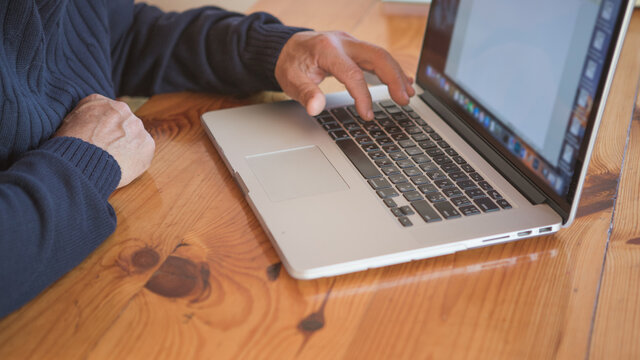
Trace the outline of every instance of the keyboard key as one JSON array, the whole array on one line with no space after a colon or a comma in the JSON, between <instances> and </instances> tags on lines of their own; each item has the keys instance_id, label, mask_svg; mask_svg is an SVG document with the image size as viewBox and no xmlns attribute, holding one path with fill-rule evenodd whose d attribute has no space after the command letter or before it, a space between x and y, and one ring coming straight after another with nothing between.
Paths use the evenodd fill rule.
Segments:
<instances>
[{"instance_id":1,"label":"keyboard key","mask_svg":"<svg viewBox=\"0 0 640 360\"><path fill-rule=\"evenodd\" d=\"M476 186L474 182L470 180L465 180L457 182L457 185L464 190L472 188L475 188Z\"/></svg>"},{"instance_id":2,"label":"keyboard key","mask_svg":"<svg viewBox=\"0 0 640 360\"><path fill-rule=\"evenodd\" d=\"M430 134L431 139L435 141L437 141L442 140L441 136L435 132L434 132Z\"/></svg>"},{"instance_id":3,"label":"keyboard key","mask_svg":"<svg viewBox=\"0 0 640 360\"><path fill-rule=\"evenodd\" d=\"M433 182L437 187L441 189L454 187L455 186L453 182L452 182L448 179L442 179L440 180L436 180Z\"/></svg>"},{"instance_id":4,"label":"keyboard key","mask_svg":"<svg viewBox=\"0 0 640 360\"><path fill-rule=\"evenodd\" d=\"M380 130L377 130L370 132L370 136L371 136L376 139L385 138L386 138L386 134L384 131Z\"/></svg>"},{"instance_id":5,"label":"keyboard key","mask_svg":"<svg viewBox=\"0 0 640 360\"><path fill-rule=\"evenodd\" d=\"M409 227L413 225L411 221L406 217L399 217L398 219L401 224L405 227Z\"/></svg>"},{"instance_id":6,"label":"keyboard key","mask_svg":"<svg viewBox=\"0 0 640 360\"><path fill-rule=\"evenodd\" d=\"M391 100L383 100L378 103L378 104L383 107L386 108L390 107L395 106L395 103Z\"/></svg>"},{"instance_id":7,"label":"keyboard key","mask_svg":"<svg viewBox=\"0 0 640 360\"><path fill-rule=\"evenodd\" d=\"M416 133L418 134L413 134L411 137L416 141L418 142L423 141L429 140L429 138L426 134L422 133Z\"/></svg>"},{"instance_id":8,"label":"keyboard key","mask_svg":"<svg viewBox=\"0 0 640 360\"><path fill-rule=\"evenodd\" d=\"M512 208L512 207L508 201L504 199L498 199L496 202L500 207L504 209L508 209Z\"/></svg>"},{"instance_id":9,"label":"keyboard key","mask_svg":"<svg viewBox=\"0 0 640 360\"><path fill-rule=\"evenodd\" d=\"M471 198L477 198L484 197L485 195L483 191L477 188L472 188L465 191L466 195L470 197Z\"/></svg>"},{"instance_id":10,"label":"keyboard key","mask_svg":"<svg viewBox=\"0 0 640 360\"><path fill-rule=\"evenodd\" d=\"M350 114L354 116L356 116L358 115L357 110L355 106L356 105L351 105L346 107Z\"/></svg>"},{"instance_id":11,"label":"keyboard key","mask_svg":"<svg viewBox=\"0 0 640 360\"><path fill-rule=\"evenodd\" d=\"M404 216L403 212L399 209L401 208L394 207L396 208L392 208L391 211L396 217L399 217Z\"/></svg>"},{"instance_id":12,"label":"keyboard key","mask_svg":"<svg viewBox=\"0 0 640 360\"><path fill-rule=\"evenodd\" d=\"M407 205L400 207L400 209L404 215L411 215L415 214L415 213L412 208Z\"/></svg>"},{"instance_id":13,"label":"keyboard key","mask_svg":"<svg viewBox=\"0 0 640 360\"><path fill-rule=\"evenodd\" d=\"M410 134L417 134L422 133L422 131L419 127L415 126L410 126L412 127L409 127L405 130Z\"/></svg>"},{"instance_id":14,"label":"keyboard key","mask_svg":"<svg viewBox=\"0 0 640 360\"><path fill-rule=\"evenodd\" d=\"M415 126L414 122L408 119L400 119L396 117L393 118L398 121L398 125L399 125L404 128Z\"/></svg>"},{"instance_id":15,"label":"keyboard key","mask_svg":"<svg viewBox=\"0 0 640 360\"><path fill-rule=\"evenodd\" d=\"M477 182L480 187L481 188L486 191L493 190L493 188L488 182L484 181Z\"/></svg>"},{"instance_id":16,"label":"keyboard key","mask_svg":"<svg viewBox=\"0 0 640 360\"><path fill-rule=\"evenodd\" d=\"M420 167L423 171L428 172L438 171L439 168L438 167L435 163L430 162L430 163L421 164Z\"/></svg>"},{"instance_id":17,"label":"keyboard key","mask_svg":"<svg viewBox=\"0 0 640 360\"><path fill-rule=\"evenodd\" d=\"M365 130L366 130L369 132L382 130L376 123L372 122L366 122L363 126Z\"/></svg>"},{"instance_id":18,"label":"keyboard key","mask_svg":"<svg viewBox=\"0 0 640 360\"><path fill-rule=\"evenodd\" d=\"M388 153L398 152L402 150L396 145L394 144L390 144L388 145L384 145L382 148Z\"/></svg>"},{"instance_id":19,"label":"keyboard key","mask_svg":"<svg viewBox=\"0 0 640 360\"><path fill-rule=\"evenodd\" d=\"M405 159L403 160L397 161L396 163L399 168L403 169L411 167L413 167L416 165L409 159Z\"/></svg>"},{"instance_id":20,"label":"keyboard key","mask_svg":"<svg viewBox=\"0 0 640 360\"><path fill-rule=\"evenodd\" d=\"M349 139L349 136L347 132L343 130L338 130L330 132L329 133L334 140Z\"/></svg>"},{"instance_id":21,"label":"keyboard key","mask_svg":"<svg viewBox=\"0 0 640 360\"><path fill-rule=\"evenodd\" d=\"M407 115L403 114L393 114L392 116L395 120L399 122L400 121L406 120L408 119Z\"/></svg>"},{"instance_id":22,"label":"keyboard key","mask_svg":"<svg viewBox=\"0 0 640 360\"><path fill-rule=\"evenodd\" d=\"M319 116L315 118L317 120L319 124L323 125L329 123L334 123L335 121L333 117L329 116Z\"/></svg>"},{"instance_id":23,"label":"keyboard key","mask_svg":"<svg viewBox=\"0 0 640 360\"><path fill-rule=\"evenodd\" d=\"M404 105L406 106L401 106L402 109L406 112L411 112L414 110L408 105Z\"/></svg>"},{"instance_id":24,"label":"keyboard key","mask_svg":"<svg viewBox=\"0 0 640 360\"><path fill-rule=\"evenodd\" d=\"M459 188L452 187L454 188L449 188L442 190L443 194L447 197L451 198L452 197L456 197L461 196L463 195Z\"/></svg>"},{"instance_id":25,"label":"keyboard key","mask_svg":"<svg viewBox=\"0 0 640 360\"><path fill-rule=\"evenodd\" d=\"M470 177L477 182L484 181L484 179L481 175L476 172L472 172L474 173L469 173L469 177Z\"/></svg>"},{"instance_id":26,"label":"keyboard key","mask_svg":"<svg viewBox=\"0 0 640 360\"><path fill-rule=\"evenodd\" d=\"M442 220L438 214L428 202L424 200L419 200L411 203L412 206L425 222L429 223L438 221Z\"/></svg>"},{"instance_id":27,"label":"keyboard key","mask_svg":"<svg viewBox=\"0 0 640 360\"><path fill-rule=\"evenodd\" d=\"M481 213L479 209L476 206L472 205L466 205L468 206L463 206L459 208L460 212L466 216L470 216L474 215L479 214Z\"/></svg>"},{"instance_id":28,"label":"keyboard key","mask_svg":"<svg viewBox=\"0 0 640 360\"><path fill-rule=\"evenodd\" d=\"M468 176L463 172L451 172L453 173L449 173L449 177L450 177L452 181L456 182L469 179L468 178Z\"/></svg>"},{"instance_id":29,"label":"keyboard key","mask_svg":"<svg viewBox=\"0 0 640 360\"><path fill-rule=\"evenodd\" d=\"M448 200L439 192L434 192L436 193L429 193L425 195L428 200L432 203L444 201Z\"/></svg>"},{"instance_id":30,"label":"keyboard key","mask_svg":"<svg viewBox=\"0 0 640 360\"><path fill-rule=\"evenodd\" d=\"M374 119L376 120L380 120L389 119L387 115L388 114L386 114L382 112L376 112L378 113L374 113Z\"/></svg>"},{"instance_id":31,"label":"keyboard key","mask_svg":"<svg viewBox=\"0 0 640 360\"><path fill-rule=\"evenodd\" d=\"M393 106L387 107L385 110L390 114L395 114L402 113L402 110L396 106L394 104Z\"/></svg>"},{"instance_id":32,"label":"keyboard key","mask_svg":"<svg viewBox=\"0 0 640 360\"><path fill-rule=\"evenodd\" d=\"M409 112L408 114L410 118L414 119L417 124L421 126L426 125L426 123L417 113L413 112Z\"/></svg>"},{"instance_id":33,"label":"keyboard key","mask_svg":"<svg viewBox=\"0 0 640 360\"><path fill-rule=\"evenodd\" d=\"M401 146L399 147L406 148L415 147L416 145L414 142L408 139L404 140L397 141L399 142L397 143Z\"/></svg>"},{"instance_id":34,"label":"keyboard key","mask_svg":"<svg viewBox=\"0 0 640 360\"><path fill-rule=\"evenodd\" d=\"M407 157L403 152L397 151L399 152L393 152L389 153L389 157L395 161L398 161L407 159Z\"/></svg>"},{"instance_id":35,"label":"keyboard key","mask_svg":"<svg viewBox=\"0 0 640 360\"><path fill-rule=\"evenodd\" d=\"M353 120L350 114L343 108L334 108L336 109L331 109L330 111L336 118L336 119L342 123L346 122L353 121Z\"/></svg>"},{"instance_id":36,"label":"keyboard key","mask_svg":"<svg viewBox=\"0 0 640 360\"><path fill-rule=\"evenodd\" d=\"M458 155L459 156L453 156L453 160L458 164L461 165L466 163L466 162L462 157Z\"/></svg>"},{"instance_id":37,"label":"keyboard key","mask_svg":"<svg viewBox=\"0 0 640 360\"><path fill-rule=\"evenodd\" d=\"M344 124L344 128L349 131L355 130L357 129L361 129L361 128L357 123L353 122L351 123Z\"/></svg>"},{"instance_id":38,"label":"keyboard key","mask_svg":"<svg viewBox=\"0 0 640 360\"><path fill-rule=\"evenodd\" d=\"M445 164L441 167L444 172L448 173L455 172L459 172L460 170L460 169L456 164L450 163L449 164Z\"/></svg>"},{"instance_id":39,"label":"keyboard key","mask_svg":"<svg viewBox=\"0 0 640 360\"><path fill-rule=\"evenodd\" d=\"M389 180L394 184L406 183L408 181L404 175L400 174L397 174L389 176Z\"/></svg>"},{"instance_id":40,"label":"keyboard key","mask_svg":"<svg viewBox=\"0 0 640 360\"><path fill-rule=\"evenodd\" d=\"M334 122L330 122L323 125L323 126L327 132L328 131L341 130L342 128L340 125Z\"/></svg>"},{"instance_id":41,"label":"keyboard key","mask_svg":"<svg viewBox=\"0 0 640 360\"><path fill-rule=\"evenodd\" d=\"M368 182L370 185L374 190L378 190L388 188L392 187L391 186L391 185L386 179L382 178L377 178L373 179L369 179Z\"/></svg>"},{"instance_id":42,"label":"keyboard key","mask_svg":"<svg viewBox=\"0 0 640 360\"><path fill-rule=\"evenodd\" d=\"M385 130L390 134L396 133L403 132L401 128L397 126L389 126L391 127L386 127Z\"/></svg>"},{"instance_id":43,"label":"keyboard key","mask_svg":"<svg viewBox=\"0 0 640 360\"><path fill-rule=\"evenodd\" d=\"M458 197L454 197L449 200L456 206L459 207L464 205L471 204L470 200L464 196L460 196Z\"/></svg>"},{"instance_id":44,"label":"keyboard key","mask_svg":"<svg viewBox=\"0 0 640 360\"><path fill-rule=\"evenodd\" d=\"M382 146L393 144L394 144L393 140L391 138L387 137L385 137L377 139L378 144Z\"/></svg>"},{"instance_id":45,"label":"keyboard key","mask_svg":"<svg viewBox=\"0 0 640 360\"><path fill-rule=\"evenodd\" d=\"M446 219L458 218L462 215L448 202L439 202L434 204L434 206L439 213Z\"/></svg>"},{"instance_id":46,"label":"keyboard key","mask_svg":"<svg viewBox=\"0 0 640 360\"><path fill-rule=\"evenodd\" d=\"M426 153L433 158L434 157L444 155L444 153L441 149L437 148L430 148L426 150Z\"/></svg>"},{"instance_id":47,"label":"keyboard key","mask_svg":"<svg viewBox=\"0 0 640 360\"><path fill-rule=\"evenodd\" d=\"M429 157L427 155L423 154L419 154L419 155L412 156L413 161L418 164L422 164L427 163L431 161Z\"/></svg>"},{"instance_id":48,"label":"keyboard key","mask_svg":"<svg viewBox=\"0 0 640 360\"><path fill-rule=\"evenodd\" d=\"M420 175L422 175L422 171L415 167L411 167L411 168L404 169L404 172L407 176L412 177Z\"/></svg>"},{"instance_id":49,"label":"keyboard key","mask_svg":"<svg viewBox=\"0 0 640 360\"><path fill-rule=\"evenodd\" d=\"M388 198L390 199L384 199L383 201L387 207L392 208L397 207L397 206L396 202L392 199Z\"/></svg>"},{"instance_id":50,"label":"keyboard key","mask_svg":"<svg viewBox=\"0 0 640 360\"><path fill-rule=\"evenodd\" d=\"M395 133L390 135L394 140L399 141L405 140L409 139L408 135L404 133Z\"/></svg>"},{"instance_id":51,"label":"keyboard key","mask_svg":"<svg viewBox=\"0 0 640 360\"><path fill-rule=\"evenodd\" d=\"M434 133L434 131L430 126L426 125L421 127L423 128L423 130L428 133Z\"/></svg>"},{"instance_id":52,"label":"keyboard key","mask_svg":"<svg viewBox=\"0 0 640 360\"><path fill-rule=\"evenodd\" d=\"M419 176L414 176L409 179L415 184L418 185L426 184L430 183L430 182L426 176L422 175L417 175Z\"/></svg>"},{"instance_id":53,"label":"keyboard key","mask_svg":"<svg viewBox=\"0 0 640 360\"><path fill-rule=\"evenodd\" d=\"M500 194L495 190L488 190L486 194L494 200L497 200L502 198L501 194Z\"/></svg>"},{"instance_id":54,"label":"keyboard key","mask_svg":"<svg viewBox=\"0 0 640 360\"><path fill-rule=\"evenodd\" d=\"M391 188L386 188L388 189L382 189L375 192L378 194L379 198L380 197L383 199L391 198L400 196L399 195L399 194L395 189Z\"/></svg>"},{"instance_id":55,"label":"keyboard key","mask_svg":"<svg viewBox=\"0 0 640 360\"><path fill-rule=\"evenodd\" d=\"M422 195L419 192L415 191L410 191L412 192L407 192L403 194L407 201L411 202L421 200L423 199Z\"/></svg>"},{"instance_id":56,"label":"keyboard key","mask_svg":"<svg viewBox=\"0 0 640 360\"><path fill-rule=\"evenodd\" d=\"M433 158L433 161L439 165L448 164L446 163L450 163L453 161L446 155L440 155L442 156L437 156Z\"/></svg>"},{"instance_id":57,"label":"keyboard key","mask_svg":"<svg viewBox=\"0 0 640 360\"><path fill-rule=\"evenodd\" d=\"M383 168L381 167L393 166L393 162L389 159L385 157L386 158L378 159L374 161L377 166Z\"/></svg>"},{"instance_id":58,"label":"keyboard key","mask_svg":"<svg viewBox=\"0 0 640 360\"><path fill-rule=\"evenodd\" d=\"M382 175L377 168L373 163L358 146L353 140L349 139L345 139L336 141L336 143L341 149L365 179L370 179L375 178L383 176Z\"/></svg>"},{"instance_id":59,"label":"keyboard key","mask_svg":"<svg viewBox=\"0 0 640 360\"><path fill-rule=\"evenodd\" d=\"M380 159L384 159L386 158L386 154L381 151L372 151L374 152L369 152L368 155L371 159L376 160Z\"/></svg>"},{"instance_id":60,"label":"keyboard key","mask_svg":"<svg viewBox=\"0 0 640 360\"><path fill-rule=\"evenodd\" d=\"M402 193L411 192L416 190L414 186L411 184L407 182L403 182L405 183L400 183L396 185L397 190L401 192Z\"/></svg>"},{"instance_id":61,"label":"keyboard key","mask_svg":"<svg viewBox=\"0 0 640 360\"><path fill-rule=\"evenodd\" d=\"M428 172L427 174L431 180L439 180L446 179L446 175L445 174L438 170L439 171Z\"/></svg>"},{"instance_id":62,"label":"keyboard key","mask_svg":"<svg viewBox=\"0 0 640 360\"><path fill-rule=\"evenodd\" d=\"M356 142L361 145L368 144L374 143L373 142L373 140L368 136L360 136L355 138Z\"/></svg>"},{"instance_id":63,"label":"keyboard key","mask_svg":"<svg viewBox=\"0 0 640 360\"><path fill-rule=\"evenodd\" d=\"M418 188L423 194L434 193L432 192L437 192L438 190L436 186L432 184L426 184L418 186Z\"/></svg>"},{"instance_id":64,"label":"keyboard key","mask_svg":"<svg viewBox=\"0 0 640 360\"><path fill-rule=\"evenodd\" d=\"M357 129L350 131L351 135L356 138L361 137L367 137L367 133L363 130L360 128L361 129Z\"/></svg>"},{"instance_id":65,"label":"keyboard key","mask_svg":"<svg viewBox=\"0 0 640 360\"><path fill-rule=\"evenodd\" d=\"M446 141L442 140L438 141L437 143L441 148L445 149L450 147L450 146Z\"/></svg>"},{"instance_id":66,"label":"keyboard key","mask_svg":"<svg viewBox=\"0 0 640 360\"><path fill-rule=\"evenodd\" d=\"M486 197L482 197L473 200L476 205L484 212L489 212L499 210L499 207L490 199Z\"/></svg>"},{"instance_id":67,"label":"keyboard key","mask_svg":"<svg viewBox=\"0 0 640 360\"><path fill-rule=\"evenodd\" d=\"M389 167L384 167L381 169L384 174L388 176L391 175L400 173L400 170L395 166L387 166Z\"/></svg>"},{"instance_id":68,"label":"keyboard key","mask_svg":"<svg viewBox=\"0 0 640 360\"><path fill-rule=\"evenodd\" d=\"M471 165L467 164L462 164L461 167L465 172L470 173L475 171L475 170Z\"/></svg>"},{"instance_id":69,"label":"keyboard key","mask_svg":"<svg viewBox=\"0 0 640 360\"><path fill-rule=\"evenodd\" d=\"M437 146L436 143L430 140L425 140L427 141L422 141L418 142L418 145L422 148L426 150L431 148L435 148Z\"/></svg>"},{"instance_id":70,"label":"keyboard key","mask_svg":"<svg viewBox=\"0 0 640 360\"><path fill-rule=\"evenodd\" d=\"M449 156L458 156L458 153L454 150L451 148L446 148L445 151Z\"/></svg>"},{"instance_id":71,"label":"keyboard key","mask_svg":"<svg viewBox=\"0 0 640 360\"><path fill-rule=\"evenodd\" d=\"M330 116L329 112L327 110L323 110L318 116L320 117L325 116Z\"/></svg>"},{"instance_id":72,"label":"keyboard key","mask_svg":"<svg viewBox=\"0 0 640 360\"><path fill-rule=\"evenodd\" d=\"M376 151L380 149L376 144L366 144L362 145L363 150L364 150L367 152Z\"/></svg>"},{"instance_id":73,"label":"keyboard key","mask_svg":"<svg viewBox=\"0 0 640 360\"><path fill-rule=\"evenodd\" d=\"M412 147L405 150L406 152L409 156L413 156L418 155L423 153L422 150L417 147Z\"/></svg>"},{"instance_id":74,"label":"keyboard key","mask_svg":"<svg viewBox=\"0 0 640 360\"><path fill-rule=\"evenodd\" d=\"M384 128L385 127L394 126L395 124L395 122L391 119L385 116L385 118L381 119L380 119L377 121L380 126Z\"/></svg>"}]
</instances>

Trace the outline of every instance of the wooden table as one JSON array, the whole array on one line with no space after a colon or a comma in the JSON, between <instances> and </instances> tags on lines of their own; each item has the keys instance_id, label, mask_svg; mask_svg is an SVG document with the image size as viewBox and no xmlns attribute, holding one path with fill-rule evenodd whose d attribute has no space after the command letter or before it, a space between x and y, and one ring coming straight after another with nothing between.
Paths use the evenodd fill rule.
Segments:
<instances>
[{"instance_id":1,"label":"wooden table","mask_svg":"<svg viewBox=\"0 0 640 360\"><path fill-rule=\"evenodd\" d=\"M617 359L640 358L640 108L631 120L640 69L640 13L636 12L632 21L593 156L578 218L572 227L557 234L343 276L312 281L295 281L283 269L267 237L200 125L199 116L205 111L249 103L251 99L184 93L155 96L137 112L157 142L157 156L149 171L133 184L117 192L110 198L120 221L116 232L79 266L23 308L0 321L0 359L156 358L255 359L447 359L451 358L492 359L528 358L537 359ZM376 0L324 1L262 0L253 9L268 9L286 22L321 29L340 29L389 48L409 74L415 72L426 17L423 11L411 16L389 15Z\"/></svg>"}]
</instances>

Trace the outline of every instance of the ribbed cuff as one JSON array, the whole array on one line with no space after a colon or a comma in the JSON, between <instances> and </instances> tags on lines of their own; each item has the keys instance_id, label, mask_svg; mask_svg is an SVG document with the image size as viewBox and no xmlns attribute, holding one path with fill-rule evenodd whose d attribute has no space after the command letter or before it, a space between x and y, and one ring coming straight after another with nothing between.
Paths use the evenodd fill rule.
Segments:
<instances>
[{"instance_id":1,"label":"ribbed cuff","mask_svg":"<svg viewBox=\"0 0 640 360\"><path fill-rule=\"evenodd\" d=\"M81 171L84 176L94 185L96 189L106 200L116 188L121 179L121 170L115 159L106 151L94 145L77 138L69 137L55 137L45 142L39 149L53 153L59 156L70 163Z\"/></svg>"},{"instance_id":2,"label":"ribbed cuff","mask_svg":"<svg viewBox=\"0 0 640 360\"><path fill-rule=\"evenodd\" d=\"M275 67L279 56L282 49L291 36L298 32L305 31L309 31L310 29L286 26L278 22L271 23L257 23L252 26L248 34L246 46L245 50L247 54L245 61L251 70L262 77L270 83L270 90L282 91L275 77ZM256 13L255 16L266 15L261 13Z\"/></svg>"}]
</instances>

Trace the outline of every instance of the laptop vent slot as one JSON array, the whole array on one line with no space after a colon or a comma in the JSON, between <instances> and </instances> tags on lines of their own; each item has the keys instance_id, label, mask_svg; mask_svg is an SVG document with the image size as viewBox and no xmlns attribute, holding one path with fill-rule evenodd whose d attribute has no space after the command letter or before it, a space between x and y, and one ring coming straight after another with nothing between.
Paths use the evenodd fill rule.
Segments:
<instances>
[{"instance_id":1,"label":"laptop vent slot","mask_svg":"<svg viewBox=\"0 0 640 360\"><path fill-rule=\"evenodd\" d=\"M494 238L484 240L482 241L483 243L495 241L504 239L508 239L510 237L508 236L504 236L500 237Z\"/></svg>"}]
</instances>

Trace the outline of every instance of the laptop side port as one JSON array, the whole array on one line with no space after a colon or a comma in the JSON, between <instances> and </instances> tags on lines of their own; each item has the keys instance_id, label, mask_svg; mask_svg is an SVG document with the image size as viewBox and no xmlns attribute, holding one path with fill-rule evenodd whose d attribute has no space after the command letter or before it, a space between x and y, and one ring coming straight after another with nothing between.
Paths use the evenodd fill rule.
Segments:
<instances>
[{"instance_id":1,"label":"laptop side port","mask_svg":"<svg viewBox=\"0 0 640 360\"><path fill-rule=\"evenodd\" d=\"M532 234L532 231L530 230L526 231L519 232L518 231L517 236L520 237L528 236Z\"/></svg>"},{"instance_id":2,"label":"laptop side port","mask_svg":"<svg viewBox=\"0 0 640 360\"><path fill-rule=\"evenodd\" d=\"M540 234L547 233L552 231L552 227L548 226L550 227L544 227L539 229L538 233Z\"/></svg>"}]
</instances>

